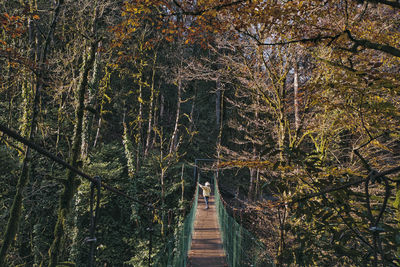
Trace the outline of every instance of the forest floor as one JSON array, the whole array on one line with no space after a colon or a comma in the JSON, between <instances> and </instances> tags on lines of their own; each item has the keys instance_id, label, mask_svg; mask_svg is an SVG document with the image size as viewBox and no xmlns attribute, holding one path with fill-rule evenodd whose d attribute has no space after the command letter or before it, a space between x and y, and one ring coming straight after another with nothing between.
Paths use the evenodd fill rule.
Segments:
<instances>
[{"instance_id":1,"label":"forest floor","mask_svg":"<svg viewBox=\"0 0 400 267\"><path fill-rule=\"evenodd\" d=\"M189 254L188 267L208 266L209 267L225 267L227 266L225 254L222 243L217 217L217 214L213 195L209 200L209 209L205 209L205 203L203 198L199 196L199 200L194 225L194 231L191 248Z\"/></svg>"}]
</instances>

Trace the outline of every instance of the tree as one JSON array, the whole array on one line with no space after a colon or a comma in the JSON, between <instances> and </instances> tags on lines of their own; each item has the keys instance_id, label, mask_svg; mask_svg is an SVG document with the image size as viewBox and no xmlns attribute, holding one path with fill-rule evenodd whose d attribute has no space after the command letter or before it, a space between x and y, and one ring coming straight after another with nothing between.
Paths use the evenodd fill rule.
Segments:
<instances>
[{"instance_id":1,"label":"tree","mask_svg":"<svg viewBox=\"0 0 400 267\"><path fill-rule=\"evenodd\" d=\"M10 245L11 241L15 237L18 227L22 205L22 195L29 178L28 170L28 166L30 159L30 148L26 146L24 155L22 159L22 170L18 182L17 189L11 209L8 222L0 252L0 266L4 266L6 253ZM43 87L43 83L44 73L40 69L36 79L35 91L32 103L32 110L29 110L29 89L25 90L26 105L24 115L24 124L21 128L28 128L27 125L31 126L24 131L27 135L28 139L32 139L34 137L34 133L36 126L36 122L38 114L38 108L41 91ZM39 59L39 67L42 68L46 60L48 47L50 43L50 38L56 26L58 17L63 1L59 1L55 10L52 22L51 23L43 47L38 48L42 52L37 56ZM16 36L20 35L19 29L17 28L16 32L11 34ZM32 117L30 123L26 120L30 113ZM3 22L3 26L7 31L7 21ZM12 16L9 20L10 21L14 20ZM31 5L30 9L34 9Z\"/></svg>"}]
</instances>

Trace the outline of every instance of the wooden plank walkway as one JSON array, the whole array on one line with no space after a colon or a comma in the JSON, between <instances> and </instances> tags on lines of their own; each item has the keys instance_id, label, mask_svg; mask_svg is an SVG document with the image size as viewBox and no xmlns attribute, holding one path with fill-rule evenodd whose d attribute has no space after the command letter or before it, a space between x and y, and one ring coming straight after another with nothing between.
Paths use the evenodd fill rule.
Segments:
<instances>
[{"instance_id":1,"label":"wooden plank walkway","mask_svg":"<svg viewBox=\"0 0 400 267\"><path fill-rule=\"evenodd\" d=\"M191 248L188 255L188 263L187 267L227 267L225 256L218 224L216 208L215 207L214 197L212 195L209 199L209 209L205 209L205 203L203 197L199 195L199 199L194 226L194 231Z\"/></svg>"}]
</instances>

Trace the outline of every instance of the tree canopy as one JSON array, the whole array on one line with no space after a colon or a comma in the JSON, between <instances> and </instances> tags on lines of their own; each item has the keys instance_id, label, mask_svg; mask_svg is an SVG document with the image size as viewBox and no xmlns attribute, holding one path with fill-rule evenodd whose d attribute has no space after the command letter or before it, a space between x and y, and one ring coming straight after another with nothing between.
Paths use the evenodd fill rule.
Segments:
<instances>
[{"instance_id":1,"label":"tree canopy","mask_svg":"<svg viewBox=\"0 0 400 267\"><path fill-rule=\"evenodd\" d=\"M0 5L0 124L19 133L21 137L33 142L91 176L100 176L104 183L123 192L128 198L105 191L101 195L96 248L96 264L107 266L148 266L149 259L156 259L175 236L190 208L195 188L192 165L199 158L216 159L216 164L204 164L204 169L218 172L219 187L232 215L266 245L267 252L278 266L400 266L400 177L400 127L400 3L395 0L328 0L324 1L242 0L132 0L122 1L100 0L37 1L6 1ZM0 137L1 213L0 266L88 265L90 247L85 241L89 235L91 186L89 182L3 133Z\"/></svg>"}]
</instances>

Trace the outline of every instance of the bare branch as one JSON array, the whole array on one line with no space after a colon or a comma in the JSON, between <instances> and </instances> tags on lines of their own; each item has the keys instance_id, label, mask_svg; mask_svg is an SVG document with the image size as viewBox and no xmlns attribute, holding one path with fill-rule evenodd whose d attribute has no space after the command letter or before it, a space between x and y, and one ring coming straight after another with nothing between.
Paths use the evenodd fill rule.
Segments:
<instances>
[{"instance_id":1,"label":"bare branch","mask_svg":"<svg viewBox=\"0 0 400 267\"><path fill-rule=\"evenodd\" d=\"M366 179L366 178L359 177L357 180L335 187L330 187L326 189L309 195L294 199L290 202L290 204L294 204L311 198L325 195L325 194L345 189L349 188L353 186L357 186L366 181ZM387 175L396 173L400 171L400 166L398 166L391 169L381 172L371 173L369 177L367 179L376 180L382 177Z\"/></svg>"},{"instance_id":2,"label":"bare branch","mask_svg":"<svg viewBox=\"0 0 400 267\"><path fill-rule=\"evenodd\" d=\"M335 40L343 34L344 33L342 33L332 36L324 36L318 35L315 37L308 38L304 38L293 40L284 41L269 43L264 43L260 41L255 37L249 34L247 34L248 36L252 38L256 41L258 45L265 46L269 46L284 45L296 43L317 43L326 40L330 40L328 46Z\"/></svg>"},{"instance_id":3,"label":"bare branch","mask_svg":"<svg viewBox=\"0 0 400 267\"><path fill-rule=\"evenodd\" d=\"M348 35L349 39L357 45L360 46L370 49L381 51L396 57L400 57L400 49L398 49L392 46L384 44L375 43L365 39L358 39L354 38L349 30L347 30L344 32Z\"/></svg>"},{"instance_id":4,"label":"bare branch","mask_svg":"<svg viewBox=\"0 0 400 267\"><path fill-rule=\"evenodd\" d=\"M360 2L360 1L364 3L365 2L373 3L376 4L376 3L390 6L394 8L400 8L400 2L395 0L396 1L382 0L358 0L355 2Z\"/></svg>"},{"instance_id":5,"label":"bare branch","mask_svg":"<svg viewBox=\"0 0 400 267\"><path fill-rule=\"evenodd\" d=\"M199 16L207 12L214 10L218 11L223 9L226 8L240 4L248 1L250 0L240 0L215 6L208 8L203 9L196 11L189 11L184 9L181 4L178 3L177 0L173 0L174 4L180 9L181 9L181 12L177 13L168 14L168 16L175 15L186 15Z\"/></svg>"}]
</instances>

